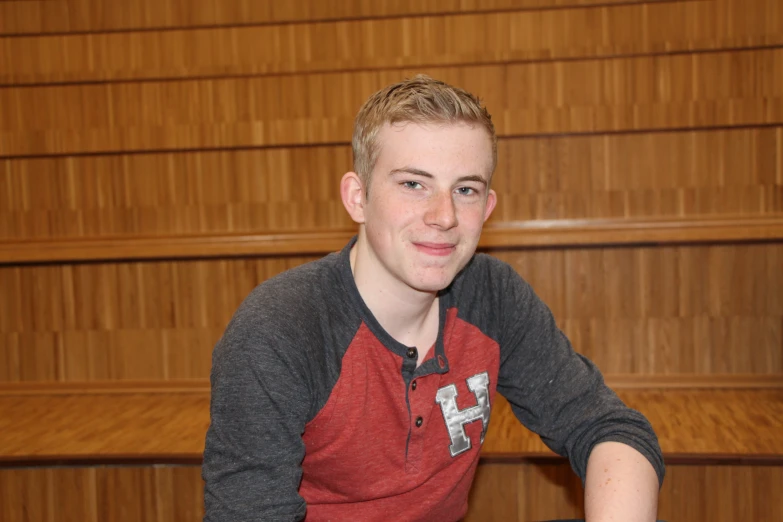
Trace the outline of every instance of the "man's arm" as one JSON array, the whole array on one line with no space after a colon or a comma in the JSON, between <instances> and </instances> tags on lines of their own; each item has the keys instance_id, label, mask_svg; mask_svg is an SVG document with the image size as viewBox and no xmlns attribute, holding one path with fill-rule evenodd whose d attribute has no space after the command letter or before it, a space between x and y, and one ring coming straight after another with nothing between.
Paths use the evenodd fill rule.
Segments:
<instances>
[{"instance_id":1,"label":"man's arm","mask_svg":"<svg viewBox=\"0 0 783 522\"><path fill-rule=\"evenodd\" d=\"M517 418L527 427L541 436L542 441L555 452L568 458L574 470L582 480L590 497L588 513L610 513L627 505L639 506L640 495L649 498L646 478L641 480L640 485L629 490L613 488L605 490L608 478L610 486L618 479L621 485L637 474L633 470L641 458L654 476L655 490L659 487L666 471L657 438L648 420L639 412L627 407L613 391L607 387L597 366L584 356L575 352L566 336L558 328L551 312L530 287L509 267L500 309L506 310L501 328L501 366L497 389L508 399ZM635 520L618 516L614 520ZM604 477L604 468L613 475ZM623 448L615 455L616 447Z\"/></svg>"},{"instance_id":2,"label":"man's arm","mask_svg":"<svg viewBox=\"0 0 783 522\"><path fill-rule=\"evenodd\" d=\"M586 522L603 522L607 521L626 522L652 522L656 521L659 486L658 476L647 458L630 446L616 442L602 442L593 448L588 461L585 489L585 502Z\"/></svg>"},{"instance_id":3,"label":"man's arm","mask_svg":"<svg viewBox=\"0 0 783 522\"><path fill-rule=\"evenodd\" d=\"M240 307L214 350L211 377L211 422L206 437L202 471L204 482L205 522L249 522L273 520L277 522L293 522L304 518L306 507L304 499L297 492L302 473L301 464L305 451L302 433L309 414L311 394L304 341L293 339L291 332L308 330L276 307L274 301L265 294L252 296Z\"/></svg>"}]
</instances>

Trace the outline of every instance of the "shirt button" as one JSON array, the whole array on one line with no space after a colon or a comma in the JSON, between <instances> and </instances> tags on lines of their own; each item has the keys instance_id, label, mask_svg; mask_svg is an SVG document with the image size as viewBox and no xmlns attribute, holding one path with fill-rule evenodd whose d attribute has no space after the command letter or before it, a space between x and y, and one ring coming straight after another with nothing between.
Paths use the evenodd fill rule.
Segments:
<instances>
[{"instance_id":1,"label":"shirt button","mask_svg":"<svg viewBox=\"0 0 783 522\"><path fill-rule=\"evenodd\" d=\"M416 348L409 348L407 351L407 357L411 359L413 359L417 357L417 352Z\"/></svg>"},{"instance_id":2,"label":"shirt button","mask_svg":"<svg viewBox=\"0 0 783 522\"><path fill-rule=\"evenodd\" d=\"M419 427L421 426L423 422L423 418L419 416L416 420L415 423L417 427Z\"/></svg>"},{"instance_id":3,"label":"shirt button","mask_svg":"<svg viewBox=\"0 0 783 522\"><path fill-rule=\"evenodd\" d=\"M413 381L411 384L411 388L412 390L416 390L417 385L417 381Z\"/></svg>"}]
</instances>

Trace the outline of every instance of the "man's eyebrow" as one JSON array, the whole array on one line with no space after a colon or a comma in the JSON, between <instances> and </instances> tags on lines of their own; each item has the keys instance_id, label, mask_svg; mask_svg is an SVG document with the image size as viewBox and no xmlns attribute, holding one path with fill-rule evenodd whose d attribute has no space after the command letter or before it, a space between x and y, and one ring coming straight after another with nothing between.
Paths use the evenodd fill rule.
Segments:
<instances>
[{"instance_id":1,"label":"man's eyebrow","mask_svg":"<svg viewBox=\"0 0 783 522\"><path fill-rule=\"evenodd\" d=\"M432 179L436 176L426 171L412 167L402 167L390 171L389 176L401 173L407 173ZM481 183L482 185L487 186L488 184L487 180L481 176L477 175L470 175L466 176L463 176L457 179L457 183L469 181Z\"/></svg>"},{"instance_id":2,"label":"man's eyebrow","mask_svg":"<svg viewBox=\"0 0 783 522\"><path fill-rule=\"evenodd\" d=\"M401 173L407 173L429 178L434 178L434 175L426 171L412 167L404 167L391 170L389 176Z\"/></svg>"},{"instance_id":3,"label":"man's eyebrow","mask_svg":"<svg viewBox=\"0 0 783 522\"><path fill-rule=\"evenodd\" d=\"M458 178L457 182L460 182L471 181L480 183L486 187L488 184L487 180L481 176L477 175L468 175L470 176L465 176Z\"/></svg>"}]
</instances>

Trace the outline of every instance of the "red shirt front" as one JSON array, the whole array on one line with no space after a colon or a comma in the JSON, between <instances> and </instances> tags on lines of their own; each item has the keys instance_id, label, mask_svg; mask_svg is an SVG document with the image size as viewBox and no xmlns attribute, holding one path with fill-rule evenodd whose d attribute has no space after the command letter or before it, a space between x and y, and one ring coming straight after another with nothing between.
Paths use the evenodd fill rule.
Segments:
<instances>
[{"instance_id":1,"label":"red shirt front","mask_svg":"<svg viewBox=\"0 0 783 522\"><path fill-rule=\"evenodd\" d=\"M393 519L401 504L406 506L405 520L459 520L467 511L467 497L478 462L484 425L480 416L462 426L471 446L453 457L449 449L452 443L442 409L436 401L437 391L453 384L457 391L457 409L463 411L477 407L477 396L468 389L467 379L485 372L489 378L488 392L490 403L494 400L499 362L498 345L475 327L457 318L457 309L448 310L443 338L445 352L450 368L446 373L415 374L407 386L401 369L405 358L387 349L364 324L360 328L344 355L340 376L326 405L306 426L303 438L306 448L300 493L307 502L307 522L350 519L368 521ZM436 358L435 350L431 350L427 360Z\"/></svg>"}]
</instances>

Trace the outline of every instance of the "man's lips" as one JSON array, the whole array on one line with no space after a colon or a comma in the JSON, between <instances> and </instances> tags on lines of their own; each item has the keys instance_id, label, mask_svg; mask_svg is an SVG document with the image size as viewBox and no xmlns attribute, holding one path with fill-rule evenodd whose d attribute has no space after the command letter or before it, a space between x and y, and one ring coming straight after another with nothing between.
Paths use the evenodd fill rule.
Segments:
<instances>
[{"instance_id":1,"label":"man's lips","mask_svg":"<svg viewBox=\"0 0 783 522\"><path fill-rule=\"evenodd\" d=\"M416 249L423 253L438 256L446 256L451 254L455 249L456 244L448 243L418 242L413 242Z\"/></svg>"}]
</instances>

